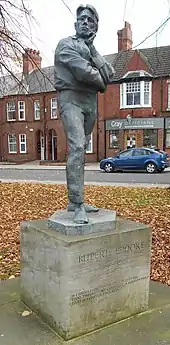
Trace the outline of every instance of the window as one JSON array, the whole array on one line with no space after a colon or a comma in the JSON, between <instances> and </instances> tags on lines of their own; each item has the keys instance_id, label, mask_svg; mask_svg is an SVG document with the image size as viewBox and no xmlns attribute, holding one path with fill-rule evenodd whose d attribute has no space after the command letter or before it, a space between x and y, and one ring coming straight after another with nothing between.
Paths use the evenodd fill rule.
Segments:
<instances>
[{"instance_id":1,"label":"window","mask_svg":"<svg viewBox=\"0 0 170 345\"><path fill-rule=\"evenodd\" d=\"M16 136L11 134L9 134L8 137L8 152L11 153L17 153L17 143Z\"/></svg>"},{"instance_id":2,"label":"window","mask_svg":"<svg viewBox=\"0 0 170 345\"><path fill-rule=\"evenodd\" d=\"M167 108L170 109L170 80L168 83L168 101Z\"/></svg>"},{"instance_id":3,"label":"window","mask_svg":"<svg viewBox=\"0 0 170 345\"><path fill-rule=\"evenodd\" d=\"M34 118L35 120L39 120L40 118L40 101L39 100L35 100L34 103Z\"/></svg>"},{"instance_id":4,"label":"window","mask_svg":"<svg viewBox=\"0 0 170 345\"><path fill-rule=\"evenodd\" d=\"M129 105L140 105L140 82L130 82L126 84L126 104Z\"/></svg>"},{"instance_id":5,"label":"window","mask_svg":"<svg viewBox=\"0 0 170 345\"><path fill-rule=\"evenodd\" d=\"M151 147L153 146L157 147L158 139L158 130L156 129L144 129L143 132L143 146L147 147Z\"/></svg>"},{"instance_id":6,"label":"window","mask_svg":"<svg viewBox=\"0 0 170 345\"><path fill-rule=\"evenodd\" d=\"M150 107L151 105L151 82L149 81L138 81L136 82L130 82L124 83L120 85L120 108L124 108L143 107Z\"/></svg>"},{"instance_id":7,"label":"window","mask_svg":"<svg viewBox=\"0 0 170 345\"><path fill-rule=\"evenodd\" d=\"M25 102L23 101L19 101L18 104L18 116L19 120L25 120Z\"/></svg>"},{"instance_id":8,"label":"window","mask_svg":"<svg viewBox=\"0 0 170 345\"><path fill-rule=\"evenodd\" d=\"M93 135L91 132L91 136L90 134L88 144L86 149L86 153L93 153Z\"/></svg>"},{"instance_id":9,"label":"window","mask_svg":"<svg viewBox=\"0 0 170 345\"><path fill-rule=\"evenodd\" d=\"M133 156L140 156L145 155L145 150L137 149L135 149L133 153Z\"/></svg>"},{"instance_id":10,"label":"window","mask_svg":"<svg viewBox=\"0 0 170 345\"><path fill-rule=\"evenodd\" d=\"M112 148L118 148L119 146L119 130L112 130L110 131L109 132L109 147Z\"/></svg>"},{"instance_id":11,"label":"window","mask_svg":"<svg viewBox=\"0 0 170 345\"><path fill-rule=\"evenodd\" d=\"M151 155L152 153L152 152L146 149L135 149L133 155L136 156L142 156Z\"/></svg>"},{"instance_id":12,"label":"window","mask_svg":"<svg viewBox=\"0 0 170 345\"><path fill-rule=\"evenodd\" d=\"M150 82L146 81L144 83L144 105L149 105L150 103Z\"/></svg>"},{"instance_id":13,"label":"window","mask_svg":"<svg viewBox=\"0 0 170 345\"><path fill-rule=\"evenodd\" d=\"M16 120L16 108L15 101L11 101L7 103L7 121L11 121Z\"/></svg>"},{"instance_id":14,"label":"window","mask_svg":"<svg viewBox=\"0 0 170 345\"><path fill-rule=\"evenodd\" d=\"M19 137L20 151L20 153L26 153L26 134L20 134Z\"/></svg>"},{"instance_id":15,"label":"window","mask_svg":"<svg viewBox=\"0 0 170 345\"><path fill-rule=\"evenodd\" d=\"M56 119L57 117L57 98L52 98L51 101L51 117L52 119Z\"/></svg>"},{"instance_id":16,"label":"window","mask_svg":"<svg viewBox=\"0 0 170 345\"><path fill-rule=\"evenodd\" d=\"M127 150L125 151L121 153L120 153L119 157L120 155L120 158L130 156L134 155L133 154L133 150Z\"/></svg>"},{"instance_id":17,"label":"window","mask_svg":"<svg viewBox=\"0 0 170 345\"><path fill-rule=\"evenodd\" d=\"M170 129L167 129L166 132L166 148L170 147Z\"/></svg>"},{"instance_id":18,"label":"window","mask_svg":"<svg viewBox=\"0 0 170 345\"><path fill-rule=\"evenodd\" d=\"M136 135L127 135L126 143L127 149L136 147Z\"/></svg>"}]
</instances>

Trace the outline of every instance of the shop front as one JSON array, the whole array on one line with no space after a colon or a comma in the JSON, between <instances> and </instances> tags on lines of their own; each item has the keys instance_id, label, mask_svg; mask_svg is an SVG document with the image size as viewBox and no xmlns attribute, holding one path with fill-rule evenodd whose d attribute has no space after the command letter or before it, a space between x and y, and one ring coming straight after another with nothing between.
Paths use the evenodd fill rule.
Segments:
<instances>
[{"instance_id":1,"label":"shop front","mask_svg":"<svg viewBox=\"0 0 170 345\"><path fill-rule=\"evenodd\" d=\"M106 132L106 156L113 155L119 151L122 150L133 147L158 147L163 150L164 126L164 118L131 118L129 119L120 119L106 120L105 126ZM170 120L169 122L169 133L170 131Z\"/></svg>"},{"instance_id":2,"label":"shop front","mask_svg":"<svg viewBox=\"0 0 170 345\"><path fill-rule=\"evenodd\" d=\"M170 152L170 118L166 118L165 121L165 149L169 154Z\"/></svg>"}]
</instances>

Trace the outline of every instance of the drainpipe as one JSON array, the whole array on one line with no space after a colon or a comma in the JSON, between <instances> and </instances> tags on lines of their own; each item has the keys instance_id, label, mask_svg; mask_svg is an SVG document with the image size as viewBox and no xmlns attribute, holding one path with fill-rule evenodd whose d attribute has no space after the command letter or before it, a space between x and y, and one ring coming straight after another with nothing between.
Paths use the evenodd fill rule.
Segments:
<instances>
[{"instance_id":1,"label":"drainpipe","mask_svg":"<svg viewBox=\"0 0 170 345\"><path fill-rule=\"evenodd\" d=\"M104 103L103 108L104 112L103 116L104 114L103 118L104 124L104 158L106 158L107 147L105 146L107 145L106 140L106 120L105 116L106 112L105 109L106 111L105 104L106 100L105 93L103 95L104 99Z\"/></svg>"},{"instance_id":2,"label":"drainpipe","mask_svg":"<svg viewBox=\"0 0 170 345\"><path fill-rule=\"evenodd\" d=\"M43 127L44 143L44 160L47 160L47 121L46 116L47 110L45 104L45 95L43 95Z\"/></svg>"},{"instance_id":3,"label":"drainpipe","mask_svg":"<svg viewBox=\"0 0 170 345\"><path fill-rule=\"evenodd\" d=\"M163 87L163 79L161 75L160 80L160 114L162 118L163 112L163 90L164 92ZM166 136L165 121L165 116L163 116L163 124L164 122L163 127L163 150L165 150L166 144Z\"/></svg>"}]
</instances>

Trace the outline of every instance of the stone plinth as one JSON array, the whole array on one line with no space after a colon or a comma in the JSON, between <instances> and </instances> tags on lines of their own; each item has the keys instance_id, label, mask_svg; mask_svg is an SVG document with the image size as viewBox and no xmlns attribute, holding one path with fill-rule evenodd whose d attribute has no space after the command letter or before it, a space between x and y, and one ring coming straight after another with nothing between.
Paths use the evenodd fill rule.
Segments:
<instances>
[{"instance_id":1,"label":"stone plinth","mask_svg":"<svg viewBox=\"0 0 170 345\"><path fill-rule=\"evenodd\" d=\"M112 232L116 227L116 212L112 210L102 209L95 213L88 213L89 223L87 224L80 225L73 222L73 217L74 213L72 212L67 212L67 210L56 211L48 220L48 226L65 235L85 235L95 233L108 232Z\"/></svg>"},{"instance_id":2,"label":"stone plinth","mask_svg":"<svg viewBox=\"0 0 170 345\"><path fill-rule=\"evenodd\" d=\"M63 235L48 226L48 220L33 221L23 222L21 228L21 276L22 300L41 317L66 340L73 338L110 324L146 310L148 306L150 266L151 234L151 230L145 225L127 220L117 219L116 231L110 232L80 236L69 236Z\"/></svg>"}]
</instances>

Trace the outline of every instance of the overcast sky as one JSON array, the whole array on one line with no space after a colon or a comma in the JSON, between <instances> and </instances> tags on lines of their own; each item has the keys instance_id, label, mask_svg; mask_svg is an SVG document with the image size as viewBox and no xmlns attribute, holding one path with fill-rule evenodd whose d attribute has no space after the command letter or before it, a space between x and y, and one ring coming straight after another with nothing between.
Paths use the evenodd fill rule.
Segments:
<instances>
[{"instance_id":1,"label":"overcast sky","mask_svg":"<svg viewBox=\"0 0 170 345\"><path fill-rule=\"evenodd\" d=\"M84 4L89 3L96 7L99 14L99 28L95 42L95 46L102 55L117 52L117 30L121 29L124 25L125 20L131 23L133 35L133 45L134 47L159 27L170 15L170 0L96 0L79 0L65 0L74 15L79 4ZM39 24L32 26L32 40L35 48L40 50L42 58L42 65L44 66L53 65L54 51L58 41L62 38L74 34L74 26L75 18L66 7L61 0L32 0L32 7L33 14ZM157 35L156 34L142 44L140 48L164 45L170 45L170 19L165 27L161 28ZM27 44L31 47L31 43Z\"/></svg>"}]
</instances>

